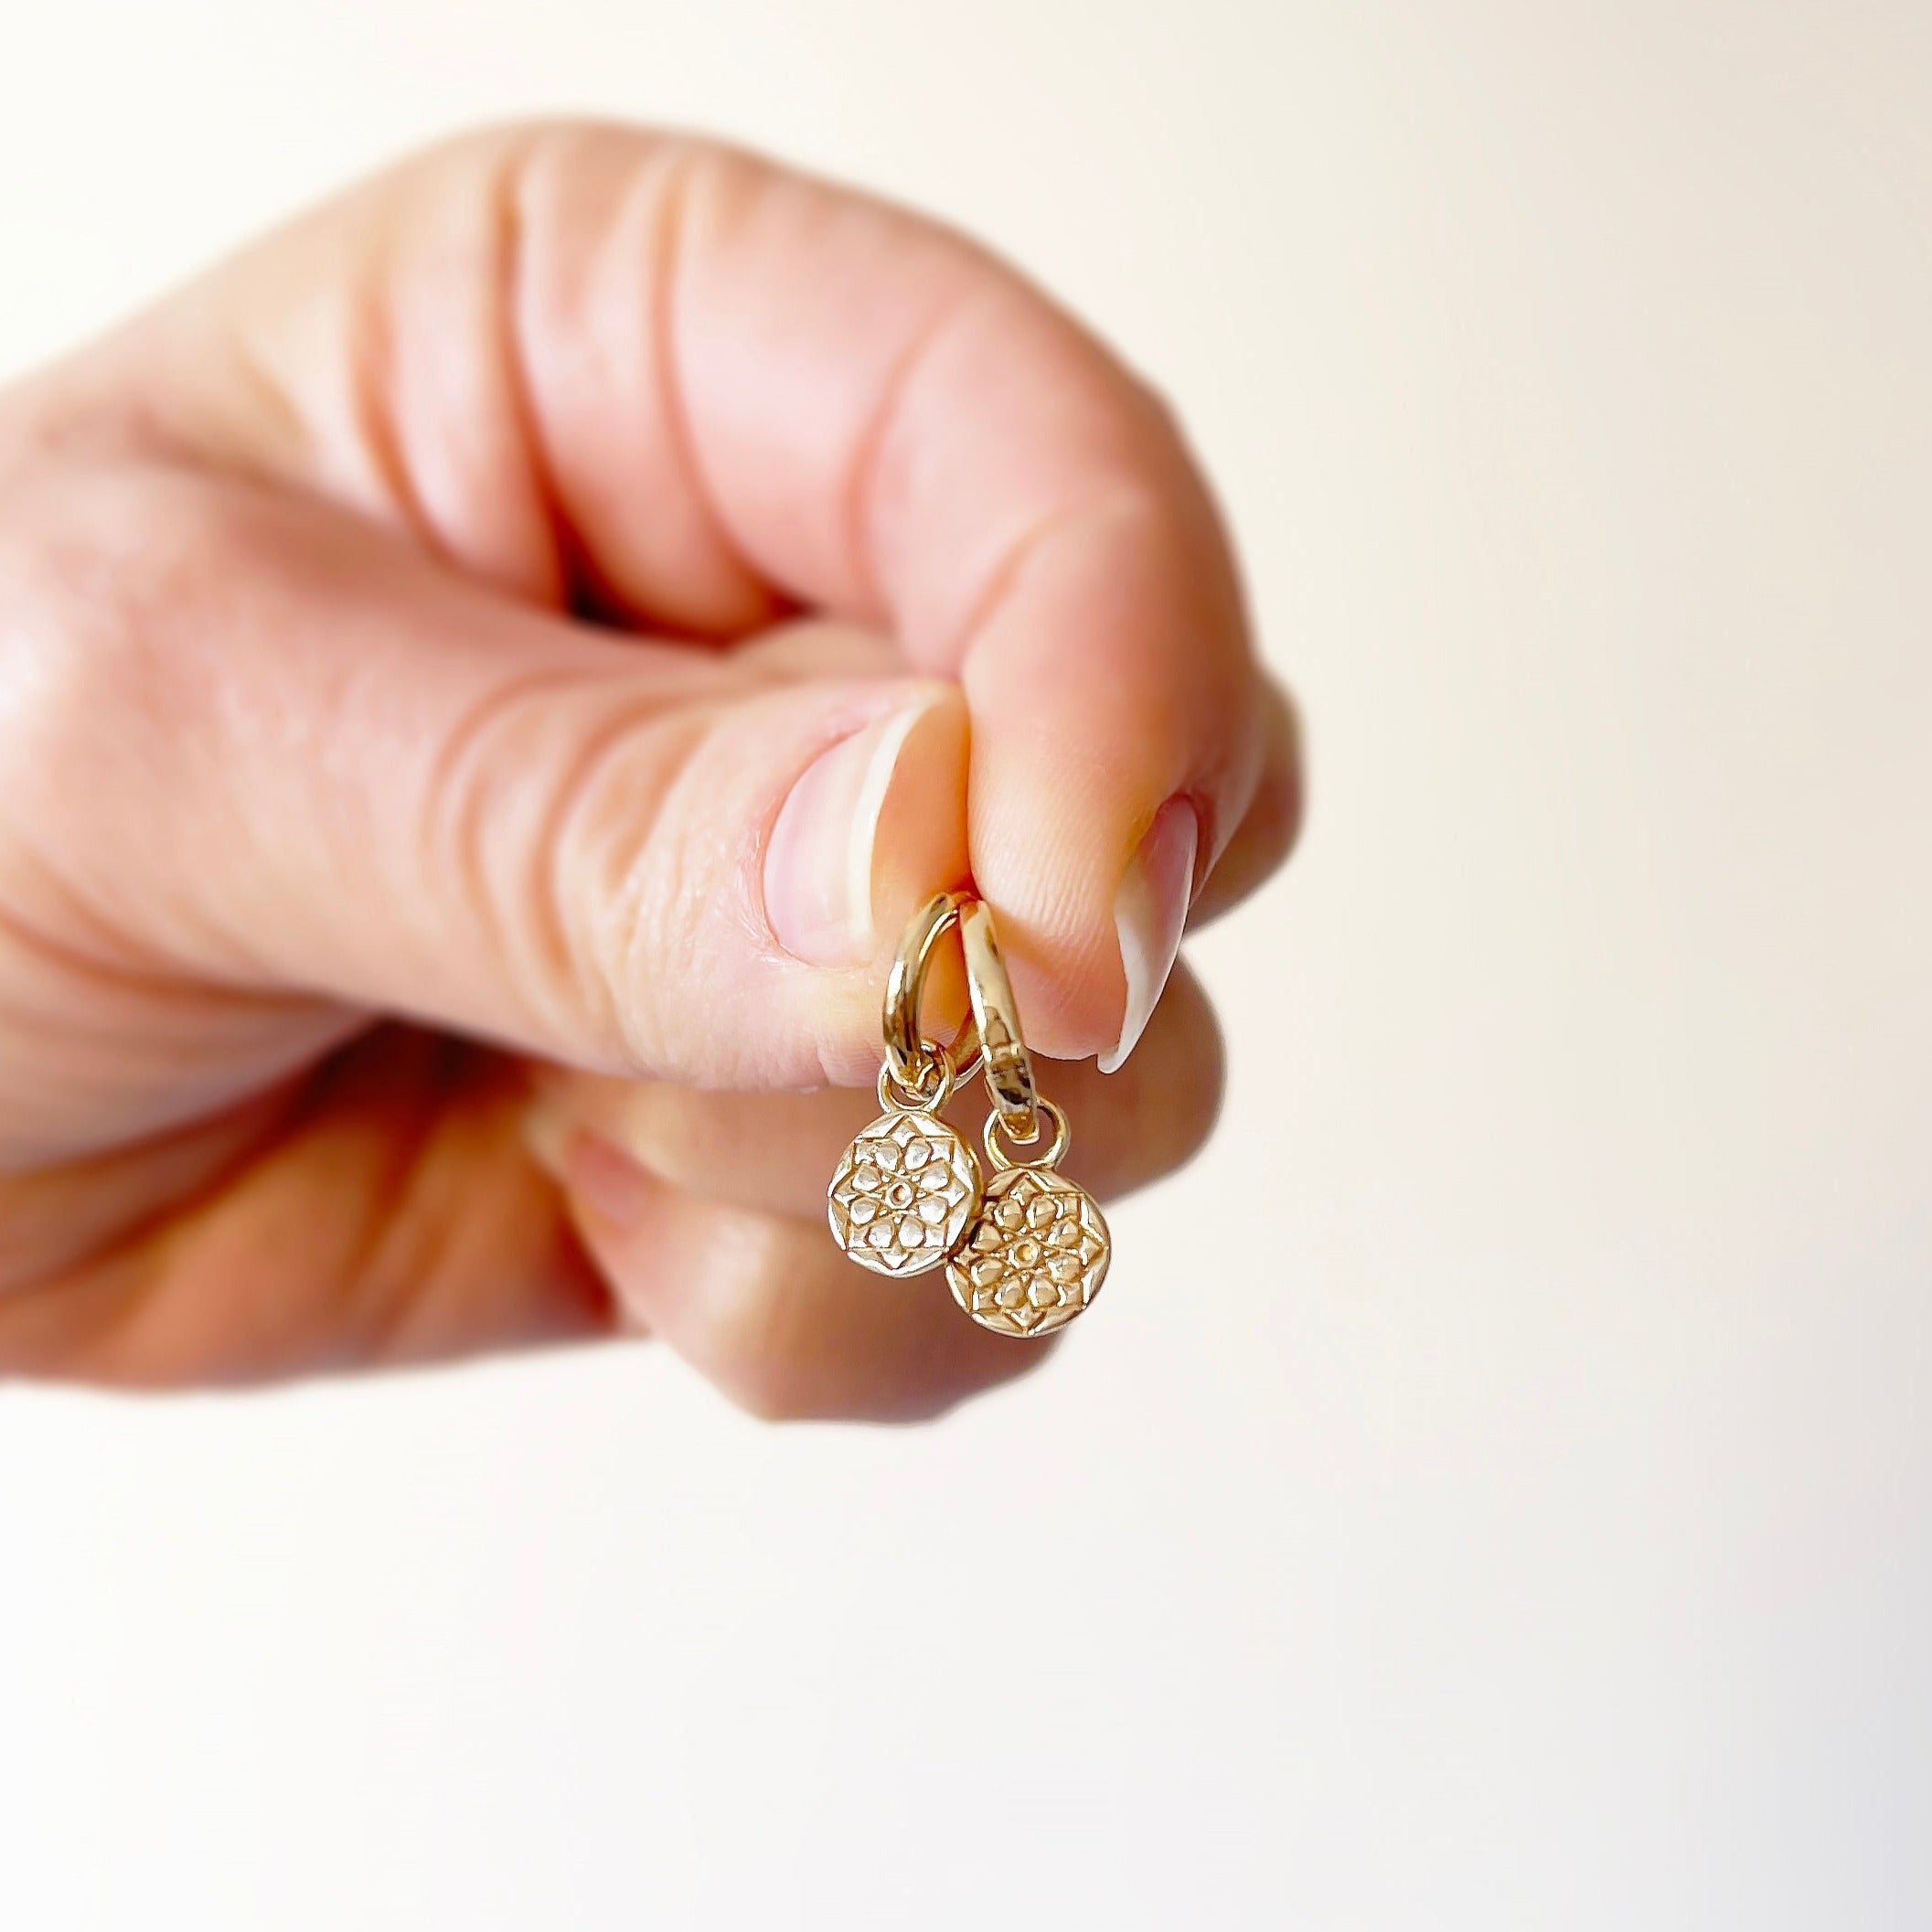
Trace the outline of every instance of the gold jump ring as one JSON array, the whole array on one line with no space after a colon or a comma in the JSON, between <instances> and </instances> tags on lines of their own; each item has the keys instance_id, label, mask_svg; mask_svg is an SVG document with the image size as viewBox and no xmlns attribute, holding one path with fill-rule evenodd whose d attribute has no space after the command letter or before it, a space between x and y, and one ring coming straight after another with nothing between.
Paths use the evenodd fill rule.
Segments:
<instances>
[{"instance_id":1,"label":"gold jump ring","mask_svg":"<svg viewBox=\"0 0 1932 1932\"><path fill-rule=\"evenodd\" d=\"M1006 1151L998 1143L1004 1126L997 1111L988 1114L981 1136L988 1157L998 1172L1016 1169L1044 1169L1056 1168L1068 1150L1071 1140L1071 1127L1063 1112L1053 1101L1038 1095L1035 1102L1040 1115L1053 1126L1053 1137L1046 1151L1023 1159Z\"/></svg>"},{"instance_id":2,"label":"gold jump ring","mask_svg":"<svg viewBox=\"0 0 1932 1932\"><path fill-rule=\"evenodd\" d=\"M890 1062L881 1065L876 1084L881 1111L896 1107L935 1115L944 1109L955 1091L957 1077L949 1048L931 1045L924 1050L931 1056L925 1064L925 1077L916 1083L902 1083Z\"/></svg>"}]
</instances>

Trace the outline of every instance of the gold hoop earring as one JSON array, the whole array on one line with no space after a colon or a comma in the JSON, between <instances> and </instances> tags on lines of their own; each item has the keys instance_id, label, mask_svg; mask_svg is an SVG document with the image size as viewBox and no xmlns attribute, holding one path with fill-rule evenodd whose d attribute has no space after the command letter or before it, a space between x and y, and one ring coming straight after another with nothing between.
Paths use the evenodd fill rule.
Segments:
<instances>
[{"instance_id":1,"label":"gold hoop earring","mask_svg":"<svg viewBox=\"0 0 1932 1932\"><path fill-rule=\"evenodd\" d=\"M881 1115L857 1136L840 1158L828 1191L828 1220L834 1238L849 1258L881 1274L910 1276L945 1265L954 1299L977 1324L1014 1339L1037 1339L1077 1318L1098 1294L1111 1260L1111 1238L1100 1209L1088 1192L1058 1170L1072 1140L1064 1112L1039 1093L990 909L968 893L939 893L914 914L901 941L888 981L881 1023L886 1053L877 1083ZM959 927L975 1036L963 1062L966 1033L949 1046L925 1038L920 1023L923 987L936 945L954 925ZM992 1105L981 1135L993 1176L986 1181L970 1147L939 1115L959 1083L983 1068ZM1053 1131L1043 1151L1029 1158L1010 1149L1034 1145L1048 1123Z\"/></svg>"},{"instance_id":2,"label":"gold hoop earring","mask_svg":"<svg viewBox=\"0 0 1932 1932\"><path fill-rule=\"evenodd\" d=\"M925 1039L919 1027L924 981L938 938L958 919L969 894L940 894L920 910L904 932L888 982L882 1021L886 1052L877 1083L881 1114L854 1138L840 1158L828 1190L827 1216L833 1238L849 1258L879 1274L911 1276L940 1267L963 1239L980 1203L981 1170L969 1145L939 1116L962 1074L952 1048ZM967 1078L981 1062L977 1046L964 1064Z\"/></svg>"},{"instance_id":3,"label":"gold hoop earring","mask_svg":"<svg viewBox=\"0 0 1932 1932\"><path fill-rule=\"evenodd\" d=\"M1039 1093L989 908L978 902L963 915L962 931L969 993L983 1051L987 1085L993 1104L981 1136L993 1173L983 1184L981 1201L966 1236L947 1262L947 1281L957 1304L979 1325L1016 1339L1038 1339L1066 1324L1089 1307L1103 1285L1111 1259L1111 1236L1099 1206L1083 1188L1057 1170L1071 1144L1071 1128L1062 1109ZM1048 1122L1053 1130L1044 1151L1028 1158L1008 1150L1009 1145L1032 1147Z\"/></svg>"}]
</instances>

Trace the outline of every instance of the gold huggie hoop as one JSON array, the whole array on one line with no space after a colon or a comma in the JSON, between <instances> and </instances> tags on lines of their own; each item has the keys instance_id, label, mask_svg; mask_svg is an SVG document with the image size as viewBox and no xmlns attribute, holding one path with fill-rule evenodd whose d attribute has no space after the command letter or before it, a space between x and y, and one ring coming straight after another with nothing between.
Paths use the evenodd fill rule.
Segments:
<instances>
[{"instance_id":1,"label":"gold huggie hoop","mask_svg":"<svg viewBox=\"0 0 1932 1932\"><path fill-rule=\"evenodd\" d=\"M1010 1139L1028 1146L1039 1138L1041 1103L1034 1079L1031 1058L1021 1033L1018 1010L998 945L991 908L976 900L960 914L961 935L970 998L994 1114Z\"/></svg>"},{"instance_id":2,"label":"gold huggie hoop","mask_svg":"<svg viewBox=\"0 0 1932 1932\"><path fill-rule=\"evenodd\" d=\"M839 1159L827 1191L827 1220L834 1241L849 1259L878 1274L905 1277L944 1268L953 1298L975 1322L993 1332L1021 1340L1046 1336L1079 1315L1096 1297L1108 1271L1112 1240L1098 1205L1080 1185L1058 1170L1072 1138L1063 1110L1038 1092L990 911L966 891L938 893L915 914L903 934L889 977L881 1018L886 1055L876 1083L881 1115L858 1133ZM925 1040L920 1030L922 994L934 950L946 929L959 924L973 1017L951 1047ZM993 1103L982 1133L993 1175L985 1178L969 1145L940 1115L955 1087L983 1067ZM1051 1137L1029 1157L1012 1149L1035 1147L1049 1126ZM955 1065L955 1055L970 1035L972 1051Z\"/></svg>"},{"instance_id":3,"label":"gold huggie hoop","mask_svg":"<svg viewBox=\"0 0 1932 1932\"><path fill-rule=\"evenodd\" d=\"M933 1081L934 1051L920 1032L920 1013L924 983L936 945L948 928L960 922L966 910L978 903L969 892L955 890L936 894L916 913L903 933L888 979L883 1009L883 1033L889 1065L899 1084L911 1093L923 1094ZM948 1050L954 1062L954 1080L962 1084L979 1070L983 1058L980 1041L975 1039L970 1051L959 1057L973 1026L969 1020Z\"/></svg>"}]
</instances>

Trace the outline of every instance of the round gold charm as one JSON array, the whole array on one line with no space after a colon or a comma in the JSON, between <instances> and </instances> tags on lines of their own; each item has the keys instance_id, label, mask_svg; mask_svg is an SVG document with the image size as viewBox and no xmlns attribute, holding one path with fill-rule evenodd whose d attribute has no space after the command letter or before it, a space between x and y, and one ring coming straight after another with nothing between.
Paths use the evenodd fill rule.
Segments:
<instances>
[{"instance_id":1,"label":"round gold charm","mask_svg":"<svg viewBox=\"0 0 1932 1932\"><path fill-rule=\"evenodd\" d=\"M1050 1167L1013 1166L996 1173L985 1187L980 1212L966 1243L947 1264L947 1279L958 1306L983 1326L1016 1339L1045 1335L1078 1316L1100 1291L1110 1260L1111 1240L1099 1207L1083 1188Z\"/></svg>"},{"instance_id":2,"label":"round gold charm","mask_svg":"<svg viewBox=\"0 0 1932 1932\"><path fill-rule=\"evenodd\" d=\"M890 1111L866 1127L848 1147L834 1175L828 1195L828 1220L834 1238L848 1257L878 1273L909 1276L938 1267L958 1243L981 1201L979 1166L969 1146L950 1127L925 1111Z\"/></svg>"}]
</instances>

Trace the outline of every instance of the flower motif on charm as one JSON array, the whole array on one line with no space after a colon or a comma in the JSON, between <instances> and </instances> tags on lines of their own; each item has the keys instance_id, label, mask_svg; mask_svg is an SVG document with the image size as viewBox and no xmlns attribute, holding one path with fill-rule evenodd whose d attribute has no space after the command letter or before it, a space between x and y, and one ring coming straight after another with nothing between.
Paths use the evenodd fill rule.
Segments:
<instances>
[{"instance_id":1,"label":"flower motif on charm","mask_svg":"<svg viewBox=\"0 0 1932 1932\"><path fill-rule=\"evenodd\" d=\"M938 1267L960 1240L980 1201L979 1167L970 1148L949 1126L922 1112L890 1113L871 1124L849 1147L833 1179L828 1198L828 1220L834 1238L848 1257L879 1273L892 1276L914 1275Z\"/></svg>"},{"instance_id":2,"label":"flower motif on charm","mask_svg":"<svg viewBox=\"0 0 1932 1932\"><path fill-rule=\"evenodd\" d=\"M1099 1292L1110 1260L1110 1237L1099 1208L1083 1189L1051 1168L1012 1167L998 1173L987 1184L978 1217L966 1243L946 1266L949 1284L959 1306L981 1325L1016 1339L1041 1336L1078 1316Z\"/></svg>"}]
</instances>

